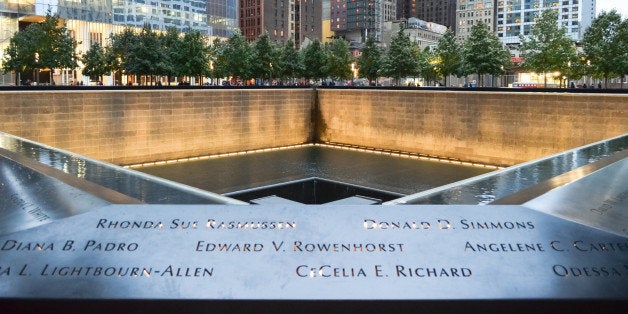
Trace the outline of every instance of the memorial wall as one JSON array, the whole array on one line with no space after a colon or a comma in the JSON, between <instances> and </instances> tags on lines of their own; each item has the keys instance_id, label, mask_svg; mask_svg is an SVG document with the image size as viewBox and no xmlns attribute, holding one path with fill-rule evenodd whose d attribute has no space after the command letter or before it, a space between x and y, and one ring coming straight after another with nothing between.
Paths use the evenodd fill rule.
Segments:
<instances>
[{"instance_id":1,"label":"memorial wall","mask_svg":"<svg viewBox=\"0 0 628 314\"><path fill-rule=\"evenodd\" d=\"M317 95L322 122L317 133L322 141L421 153L482 163L508 166L553 154L622 134L628 132L628 95L609 94L533 93L455 91L389 90L343 90L321 89Z\"/></svg>"},{"instance_id":2,"label":"memorial wall","mask_svg":"<svg viewBox=\"0 0 628 314\"><path fill-rule=\"evenodd\" d=\"M306 143L314 140L420 153L496 165L512 165L619 135L628 132L627 95L615 94L526 93L410 90L293 89L207 89L185 90L169 90L0 91L0 131L26 138L97 159L118 164L130 164Z\"/></svg>"},{"instance_id":3,"label":"memorial wall","mask_svg":"<svg viewBox=\"0 0 628 314\"><path fill-rule=\"evenodd\" d=\"M100 160L117 164L129 164L141 162L167 160L186 157L282 146L308 142L310 135L311 114L313 90L305 89L241 90L178 90L28 91L0 92L0 131L8 133Z\"/></svg>"}]
</instances>

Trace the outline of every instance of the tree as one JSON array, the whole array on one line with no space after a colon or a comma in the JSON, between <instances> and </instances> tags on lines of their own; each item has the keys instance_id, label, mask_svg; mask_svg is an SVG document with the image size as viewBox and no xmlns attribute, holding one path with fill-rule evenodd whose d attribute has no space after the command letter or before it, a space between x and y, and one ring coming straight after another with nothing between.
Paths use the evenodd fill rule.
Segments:
<instances>
[{"instance_id":1,"label":"tree","mask_svg":"<svg viewBox=\"0 0 628 314\"><path fill-rule=\"evenodd\" d=\"M303 76L307 79L313 79L318 81L326 77L328 72L327 65L327 55L324 48L319 40L314 40L307 46L302 50L304 67Z\"/></svg>"},{"instance_id":2,"label":"tree","mask_svg":"<svg viewBox=\"0 0 628 314\"><path fill-rule=\"evenodd\" d=\"M4 73L11 71L18 73L29 72L34 70L38 66L36 62L39 48L38 46L39 38L43 36L43 33L39 24L31 24L22 31L15 33L11 38L9 44L4 53L3 66ZM19 80L19 79L16 75L16 79Z\"/></svg>"},{"instance_id":3,"label":"tree","mask_svg":"<svg viewBox=\"0 0 628 314\"><path fill-rule=\"evenodd\" d=\"M184 71L183 67L185 58L184 54L182 53L181 48L184 44L180 33L178 29L174 27L169 27L164 34L160 35L160 41L162 46L165 51L165 55L168 60L170 60L171 64L167 69L167 73L162 74L168 76L168 85L170 85L172 75L173 76L182 76Z\"/></svg>"},{"instance_id":4,"label":"tree","mask_svg":"<svg viewBox=\"0 0 628 314\"><path fill-rule=\"evenodd\" d=\"M394 78L397 85L401 83L401 78L412 76L416 74L419 67L418 61L416 58L416 51L411 42L409 37L404 33L403 29L400 29L394 38L393 37L387 53L384 59L383 70L384 75Z\"/></svg>"},{"instance_id":5,"label":"tree","mask_svg":"<svg viewBox=\"0 0 628 314\"><path fill-rule=\"evenodd\" d=\"M342 39L334 39L328 48L327 63L328 73L332 78L337 79L342 79L347 80L352 78L351 62L353 62L353 58L349 51L349 44L346 40Z\"/></svg>"},{"instance_id":6,"label":"tree","mask_svg":"<svg viewBox=\"0 0 628 314\"><path fill-rule=\"evenodd\" d=\"M111 69L111 64L109 64L109 60L106 49L97 42L90 47L90 48L87 52L83 54L82 59L83 64L84 62L84 67L82 71L83 75L89 76L91 78L100 80L103 75L110 73Z\"/></svg>"},{"instance_id":7,"label":"tree","mask_svg":"<svg viewBox=\"0 0 628 314\"><path fill-rule=\"evenodd\" d=\"M447 86L447 77L451 75L459 76L461 73L461 69L462 57L460 52L461 48L456 42L455 35L449 28L439 40L435 49L434 53L436 73L445 79L445 86Z\"/></svg>"},{"instance_id":8,"label":"tree","mask_svg":"<svg viewBox=\"0 0 628 314\"><path fill-rule=\"evenodd\" d=\"M424 51L419 54L417 58L419 66L419 73L422 78L428 83L438 81L441 77L438 66L440 62L436 53L436 52L427 47Z\"/></svg>"},{"instance_id":9,"label":"tree","mask_svg":"<svg viewBox=\"0 0 628 314\"><path fill-rule=\"evenodd\" d=\"M253 53L249 44L240 32L236 31L227 41L223 51L223 55L225 62L225 67L227 74L233 78L248 79L252 77L252 68L251 64Z\"/></svg>"},{"instance_id":10,"label":"tree","mask_svg":"<svg viewBox=\"0 0 628 314\"><path fill-rule=\"evenodd\" d=\"M65 24L60 23L60 19L58 15L53 15L48 11L45 18L42 23L33 23L28 26L22 31L16 33L10 40L9 45L5 51L5 55L3 64L4 71L28 72L37 69L50 69L50 76L53 69L66 68L74 69L78 66L77 61L78 57L75 52L78 43L69 35Z\"/></svg>"},{"instance_id":11,"label":"tree","mask_svg":"<svg viewBox=\"0 0 628 314\"><path fill-rule=\"evenodd\" d=\"M126 69L129 74L142 75L149 76L149 79L152 83L152 75L159 75L168 73L168 68L170 64L164 49L162 47L159 37L152 29L149 23L145 23L138 36L135 45L131 46L127 59Z\"/></svg>"},{"instance_id":12,"label":"tree","mask_svg":"<svg viewBox=\"0 0 628 314\"><path fill-rule=\"evenodd\" d=\"M303 62L300 55L298 51L294 46L294 42L290 39L284 45L281 50L281 54L279 62L279 74L282 79L291 78L300 76L304 69Z\"/></svg>"},{"instance_id":13,"label":"tree","mask_svg":"<svg viewBox=\"0 0 628 314\"><path fill-rule=\"evenodd\" d=\"M48 11L46 17L42 25L42 27L45 34L39 55L39 63L41 68L56 69L63 69L67 68L72 69L76 68L78 65L77 61L78 57L76 53L77 41L70 36L67 28L58 15L52 15ZM50 75L53 75L51 70Z\"/></svg>"},{"instance_id":14,"label":"tree","mask_svg":"<svg viewBox=\"0 0 628 314\"><path fill-rule=\"evenodd\" d=\"M205 37L199 30L191 30L186 32L181 43L182 43L178 54L179 58L178 60L181 70L181 75L196 77L199 77L199 85L202 84L202 77L210 74L210 48L207 46Z\"/></svg>"},{"instance_id":15,"label":"tree","mask_svg":"<svg viewBox=\"0 0 628 314\"><path fill-rule=\"evenodd\" d=\"M479 84L483 87L483 75L486 74L496 75L502 73L504 68L508 67L510 63L510 54L508 50L504 48L502 44L495 34L489 31L488 27L482 21L472 26L470 35L464 44L463 49L463 60L466 73L474 73L478 75L480 80Z\"/></svg>"},{"instance_id":16,"label":"tree","mask_svg":"<svg viewBox=\"0 0 628 314\"><path fill-rule=\"evenodd\" d=\"M618 71L621 75L621 80L620 78L621 86L622 90L623 88L624 77L628 74L628 19L624 19L621 24L619 28L618 37L618 50L620 51L620 55L617 58L618 63L617 65Z\"/></svg>"},{"instance_id":17,"label":"tree","mask_svg":"<svg viewBox=\"0 0 628 314\"><path fill-rule=\"evenodd\" d=\"M136 35L131 28L127 27L121 33L113 34L111 36L111 53L114 61L112 67L113 71L124 71L128 72L131 67L130 64L132 62L132 58L130 58L131 53L135 50L135 46L139 45L139 39Z\"/></svg>"},{"instance_id":18,"label":"tree","mask_svg":"<svg viewBox=\"0 0 628 314\"><path fill-rule=\"evenodd\" d=\"M576 48L571 39L567 37L565 29L558 26L558 14L550 9L543 11L536 24L532 28L529 36L520 35L521 45L520 49L523 60L522 67L537 73L544 73L558 72L563 74L569 71L569 62L575 58L576 54ZM544 87L547 87L547 75L544 75Z\"/></svg>"},{"instance_id":19,"label":"tree","mask_svg":"<svg viewBox=\"0 0 628 314\"><path fill-rule=\"evenodd\" d=\"M584 54L590 65L590 71L594 76L604 78L606 88L610 77L618 76L624 74L621 68L625 61L626 47L626 30L620 29L628 27L628 23L622 23L621 16L614 10L607 12L603 12L596 18L592 22L591 26L585 31L582 42Z\"/></svg>"},{"instance_id":20,"label":"tree","mask_svg":"<svg viewBox=\"0 0 628 314\"><path fill-rule=\"evenodd\" d=\"M374 36L370 35L367 40L361 54L357 60L357 64L359 71L359 76L368 79L369 83L376 82L380 74L382 65L382 53L380 49L377 44Z\"/></svg>"},{"instance_id":21,"label":"tree","mask_svg":"<svg viewBox=\"0 0 628 314\"><path fill-rule=\"evenodd\" d=\"M254 50L252 66L253 76L257 78L263 78L261 79L271 80L274 75L275 69L278 65L278 50L270 41L268 34L263 34L255 41L253 52Z\"/></svg>"},{"instance_id":22,"label":"tree","mask_svg":"<svg viewBox=\"0 0 628 314\"><path fill-rule=\"evenodd\" d=\"M229 75L227 67L227 57L225 53L226 47L226 42L219 38L215 38L210 48L210 72L211 77L218 79L219 78L223 78Z\"/></svg>"}]
</instances>

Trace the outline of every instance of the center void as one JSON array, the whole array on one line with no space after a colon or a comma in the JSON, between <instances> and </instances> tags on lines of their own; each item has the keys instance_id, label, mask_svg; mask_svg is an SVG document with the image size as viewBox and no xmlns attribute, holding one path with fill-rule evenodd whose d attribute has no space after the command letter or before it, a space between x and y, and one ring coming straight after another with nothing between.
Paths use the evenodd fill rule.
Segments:
<instances>
[{"instance_id":1,"label":"center void","mask_svg":"<svg viewBox=\"0 0 628 314\"><path fill-rule=\"evenodd\" d=\"M254 204L285 204L293 202L305 204L322 204L373 205L398 198L405 195L381 190L318 178L308 178L310 179L299 180L252 189L225 194L223 195Z\"/></svg>"},{"instance_id":2,"label":"center void","mask_svg":"<svg viewBox=\"0 0 628 314\"><path fill-rule=\"evenodd\" d=\"M334 201L363 204L373 200L373 204L383 202L444 185L489 172L490 169L365 152L353 151L329 147L309 146L281 150L142 167L134 169L153 175L251 203L283 201L310 204L327 204Z\"/></svg>"}]
</instances>

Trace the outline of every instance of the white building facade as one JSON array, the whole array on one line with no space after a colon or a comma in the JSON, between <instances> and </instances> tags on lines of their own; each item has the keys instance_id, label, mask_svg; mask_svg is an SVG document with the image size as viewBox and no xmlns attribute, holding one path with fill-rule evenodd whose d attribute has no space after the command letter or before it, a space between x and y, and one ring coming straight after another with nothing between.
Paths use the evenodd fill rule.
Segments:
<instances>
[{"instance_id":1,"label":"white building facade","mask_svg":"<svg viewBox=\"0 0 628 314\"><path fill-rule=\"evenodd\" d=\"M471 29L473 26L481 21L488 26L491 32L495 32L495 0L458 0L456 10L456 37L459 42L464 42L469 37Z\"/></svg>"},{"instance_id":2,"label":"white building facade","mask_svg":"<svg viewBox=\"0 0 628 314\"><path fill-rule=\"evenodd\" d=\"M565 28L567 35L575 42L581 41L585 30L591 25L592 21L595 17L595 0L497 0L496 11L496 32L501 41L505 44L510 45L516 45L520 44L519 34L528 35L543 10L551 9L557 12L559 25Z\"/></svg>"}]
</instances>

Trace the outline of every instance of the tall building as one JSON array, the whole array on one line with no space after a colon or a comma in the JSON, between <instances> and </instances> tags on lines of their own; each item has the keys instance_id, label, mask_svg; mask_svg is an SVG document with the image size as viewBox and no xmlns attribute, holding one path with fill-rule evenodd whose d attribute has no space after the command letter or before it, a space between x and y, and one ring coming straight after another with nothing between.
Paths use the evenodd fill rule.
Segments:
<instances>
[{"instance_id":1,"label":"tall building","mask_svg":"<svg viewBox=\"0 0 628 314\"><path fill-rule=\"evenodd\" d=\"M495 32L495 0L457 0L456 23L456 27L455 29L457 40L461 42L465 41L469 37L471 28L480 21L487 25L491 32Z\"/></svg>"},{"instance_id":2,"label":"tall building","mask_svg":"<svg viewBox=\"0 0 628 314\"><path fill-rule=\"evenodd\" d=\"M295 44L299 48L306 38L313 40L315 39L320 40L322 39L322 1L312 0L296 0L296 16L295 27L297 31L295 35Z\"/></svg>"},{"instance_id":3,"label":"tall building","mask_svg":"<svg viewBox=\"0 0 628 314\"><path fill-rule=\"evenodd\" d=\"M231 36L238 28L238 11L237 7L238 3L237 0L207 0L207 15L208 13L207 23L213 29L212 35L216 37L222 37L226 38Z\"/></svg>"},{"instance_id":4,"label":"tall building","mask_svg":"<svg viewBox=\"0 0 628 314\"><path fill-rule=\"evenodd\" d=\"M325 42L329 42L334 37L334 33L331 28L331 1L325 0L327 1L322 1L322 41Z\"/></svg>"},{"instance_id":5,"label":"tall building","mask_svg":"<svg viewBox=\"0 0 628 314\"><path fill-rule=\"evenodd\" d=\"M407 19L414 17L425 21L437 23L445 26L455 31L456 25L456 0L397 0L397 8L398 18L403 19Z\"/></svg>"},{"instance_id":6,"label":"tall building","mask_svg":"<svg viewBox=\"0 0 628 314\"><path fill-rule=\"evenodd\" d=\"M264 33L268 34L272 41L280 43L284 43L292 39L298 47L306 38L321 40L322 32L322 1L308 0L239 0L239 10L240 12L239 23L240 28L244 36L249 40L254 40Z\"/></svg>"},{"instance_id":7,"label":"tall building","mask_svg":"<svg viewBox=\"0 0 628 314\"><path fill-rule=\"evenodd\" d=\"M496 8L496 31L498 36L502 42L508 45L517 45L520 43L519 34L526 35L530 33L532 27L543 10L550 9L555 10L558 14L558 21L561 26L565 28L568 36L575 41L580 41L584 35L584 31L591 25L592 21L595 17L595 0L498 0Z\"/></svg>"},{"instance_id":8,"label":"tall building","mask_svg":"<svg viewBox=\"0 0 628 314\"><path fill-rule=\"evenodd\" d=\"M375 36L378 40L381 38L382 26L385 17L384 12L384 3L390 4L391 1L383 0L331 0L331 29L337 37L341 37L351 42L363 43L369 35ZM390 12L390 5L386 7Z\"/></svg>"},{"instance_id":9,"label":"tall building","mask_svg":"<svg viewBox=\"0 0 628 314\"><path fill-rule=\"evenodd\" d=\"M193 29L198 30L207 35L212 35L211 30L207 22L207 0L152 0L148 1L144 0L109 0L112 2L113 10L113 24L141 27L148 22L154 30L164 30L170 27L174 27L182 31L187 31ZM59 2L75 2L69 0ZM101 0L104 2L108 0Z\"/></svg>"},{"instance_id":10,"label":"tall building","mask_svg":"<svg viewBox=\"0 0 628 314\"><path fill-rule=\"evenodd\" d=\"M72 37L78 42L77 53L85 52L96 42L106 45L110 34L121 32L126 26L141 27L147 22L154 30L164 30L169 27L174 27L182 31L193 29L198 30L207 35L223 36L236 29L237 0L78 0L0 0L0 62L13 34L30 23L42 21L47 13L58 14L64 21ZM80 69L73 71L55 69L51 76L57 84L66 84L71 81L82 81L89 84L89 78L83 77ZM0 76L0 85L7 85L15 82L16 78L8 74ZM213 34L212 29L215 24L218 34ZM207 18L215 17L210 25ZM112 83L110 76L105 83Z\"/></svg>"}]
</instances>

